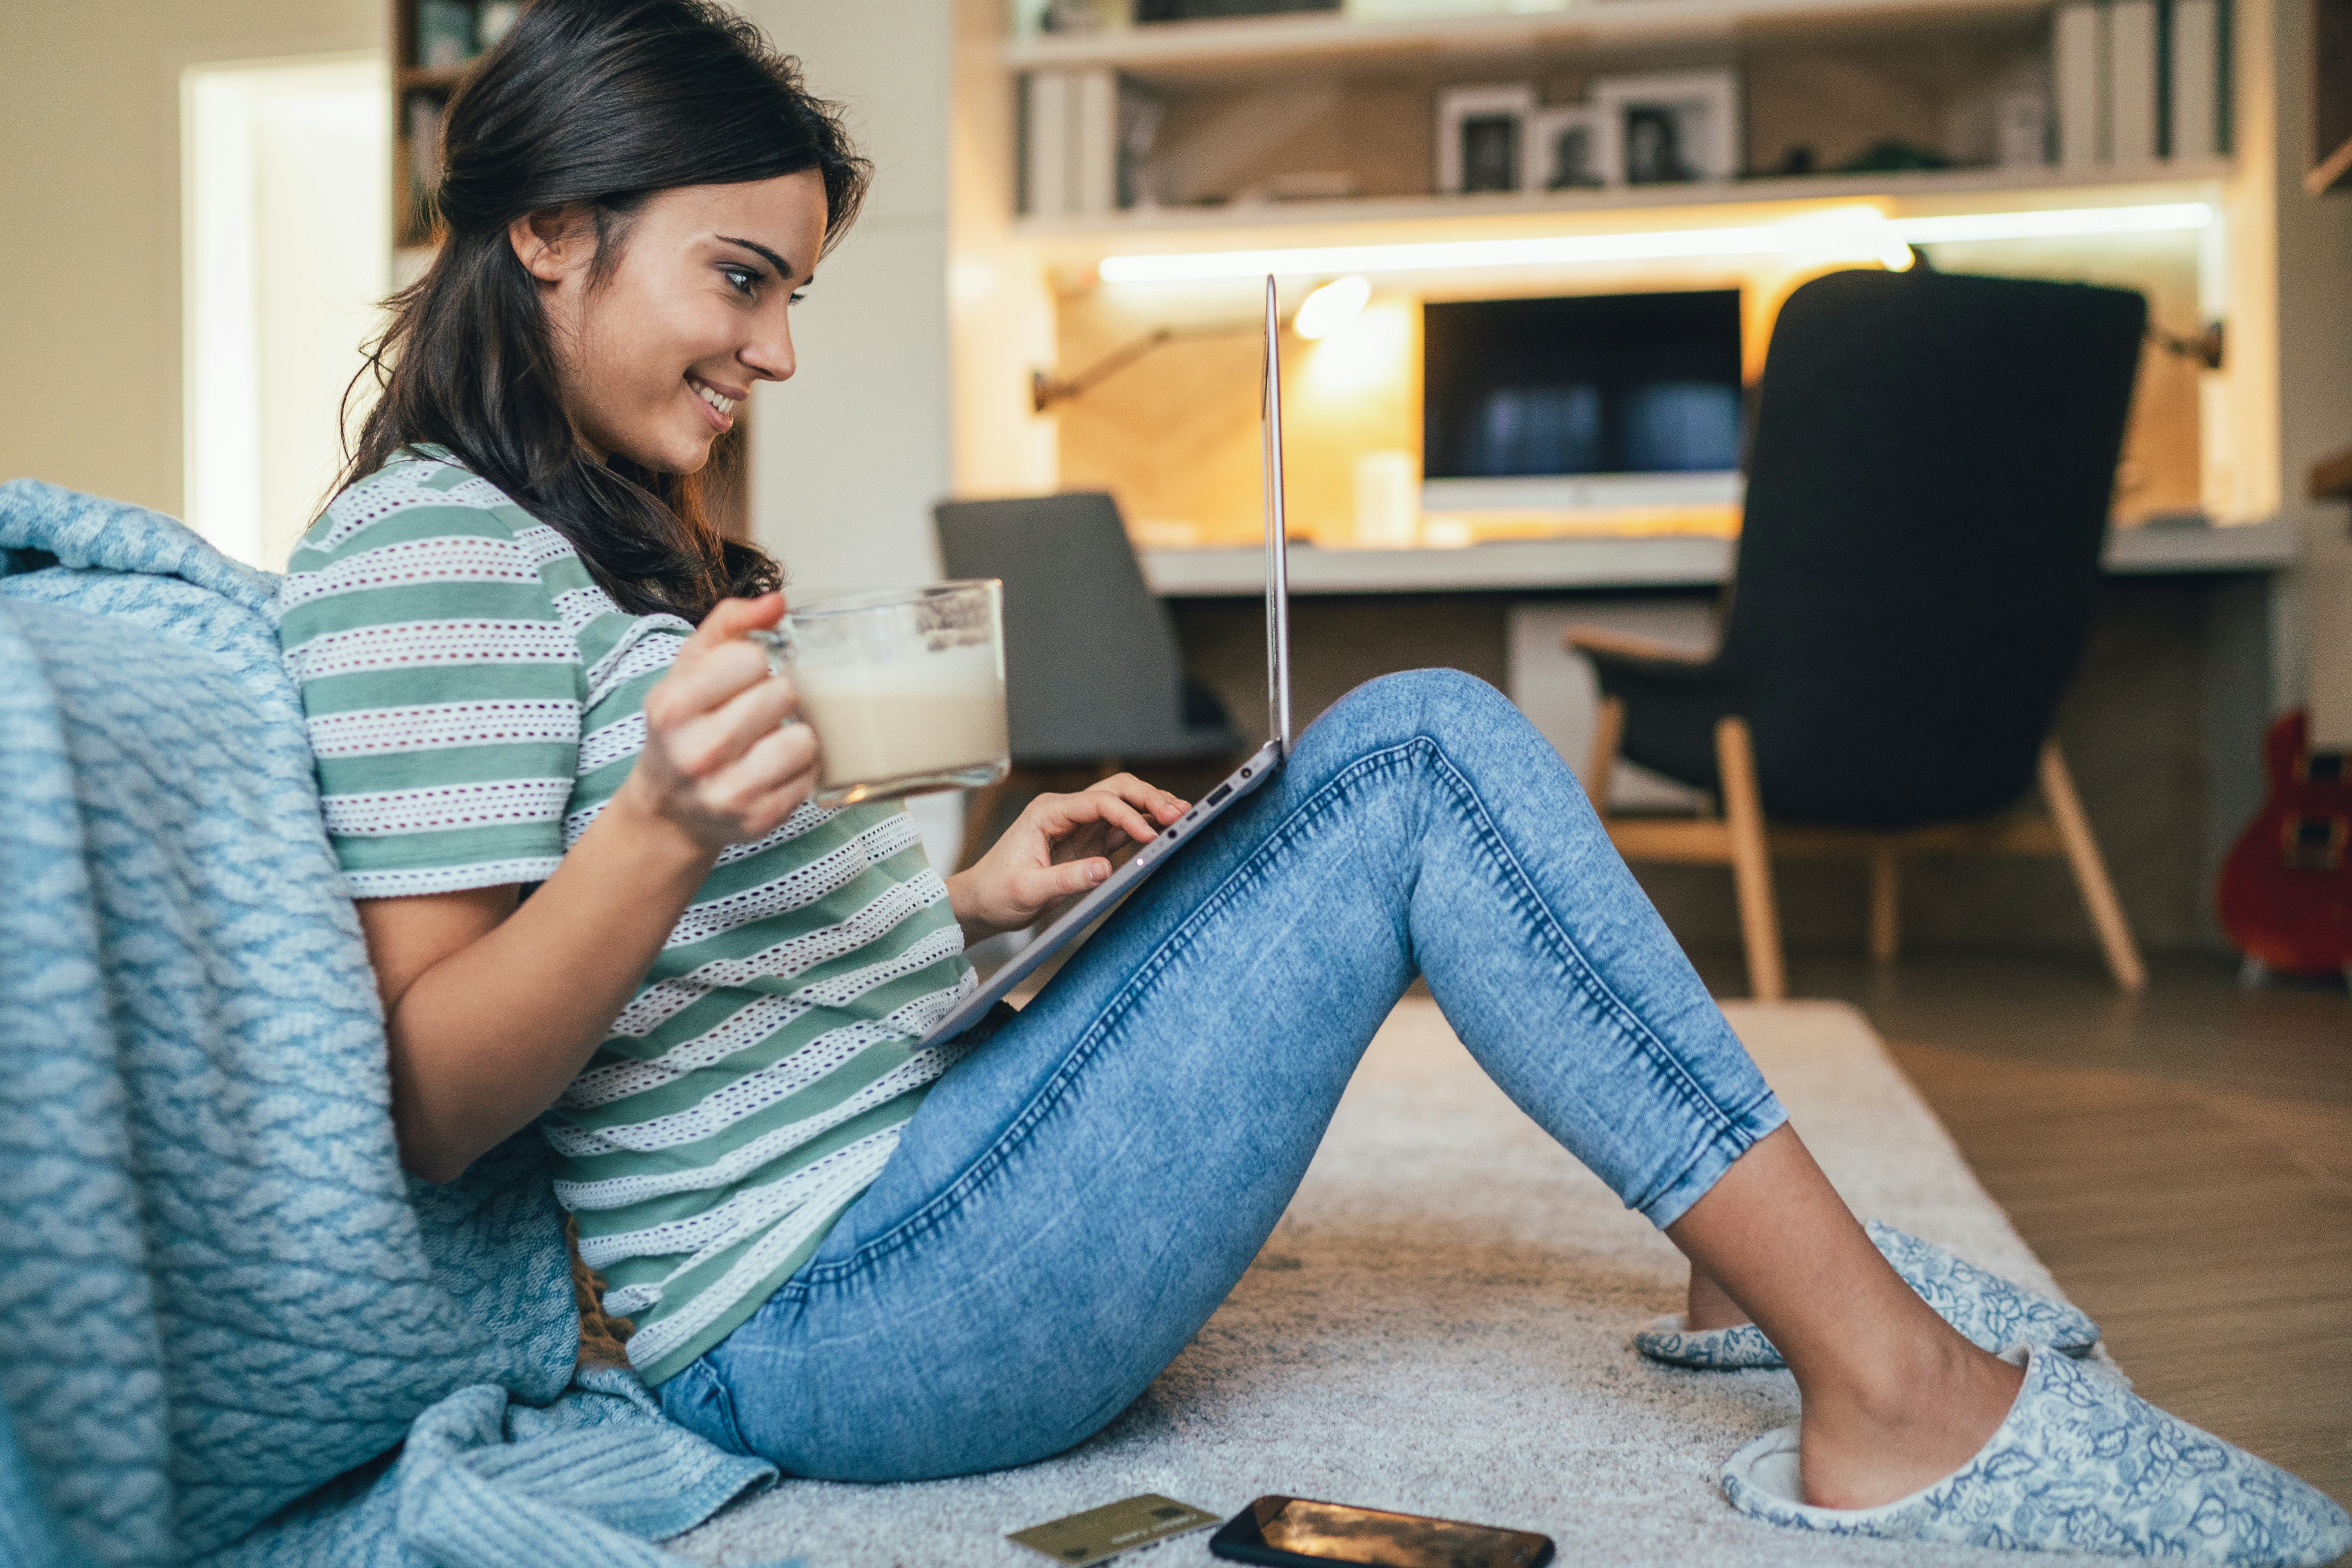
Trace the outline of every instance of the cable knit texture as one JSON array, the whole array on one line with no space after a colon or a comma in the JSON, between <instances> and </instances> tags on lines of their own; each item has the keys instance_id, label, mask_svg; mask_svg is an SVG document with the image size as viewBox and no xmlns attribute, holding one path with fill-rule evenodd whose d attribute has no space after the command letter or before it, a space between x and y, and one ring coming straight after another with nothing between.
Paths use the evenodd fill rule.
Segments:
<instances>
[{"instance_id":1,"label":"cable knit texture","mask_svg":"<svg viewBox=\"0 0 2352 1568\"><path fill-rule=\"evenodd\" d=\"M227 561L175 521L23 479L0 489L0 1558L32 1568L165 1563L517 1565L554 1560L643 1564L672 1561L643 1542L682 1531L771 1473L668 1425L633 1377L606 1368L573 1374L578 1337L562 1226L536 1133L522 1133L446 1188L409 1181L395 1156L380 1014L356 917L325 837L299 701L281 664L269 606L277 580Z\"/></svg>"}]
</instances>

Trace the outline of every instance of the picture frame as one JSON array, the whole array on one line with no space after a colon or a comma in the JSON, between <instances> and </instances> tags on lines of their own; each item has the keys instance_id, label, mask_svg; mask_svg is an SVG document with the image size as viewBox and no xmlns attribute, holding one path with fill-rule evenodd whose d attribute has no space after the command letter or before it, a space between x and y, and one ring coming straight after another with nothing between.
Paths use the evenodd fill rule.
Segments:
<instances>
[{"instance_id":1,"label":"picture frame","mask_svg":"<svg viewBox=\"0 0 2352 1568\"><path fill-rule=\"evenodd\" d=\"M1736 71L1727 68L1601 78L1592 85L1591 104L1609 118L1614 132L1611 186L1731 180L1738 175L1743 163L1739 84Z\"/></svg>"},{"instance_id":2,"label":"picture frame","mask_svg":"<svg viewBox=\"0 0 2352 1568\"><path fill-rule=\"evenodd\" d=\"M1528 126L1537 109L1537 91L1530 82L1465 86L1441 89L1436 100L1436 190L1447 195L1522 191L1528 188Z\"/></svg>"},{"instance_id":3,"label":"picture frame","mask_svg":"<svg viewBox=\"0 0 2352 1568\"><path fill-rule=\"evenodd\" d=\"M1622 182L1615 117L1592 105L1581 104L1539 108L1528 120L1527 146L1522 154L1528 191L1545 192L1602 188Z\"/></svg>"}]
</instances>

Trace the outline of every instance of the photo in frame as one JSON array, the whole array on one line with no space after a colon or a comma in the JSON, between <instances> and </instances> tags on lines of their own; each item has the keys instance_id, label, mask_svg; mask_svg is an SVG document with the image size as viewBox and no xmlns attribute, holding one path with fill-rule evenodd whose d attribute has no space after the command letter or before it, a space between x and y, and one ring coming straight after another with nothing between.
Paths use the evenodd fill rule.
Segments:
<instances>
[{"instance_id":1,"label":"photo in frame","mask_svg":"<svg viewBox=\"0 0 2352 1568\"><path fill-rule=\"evenodd\" d=\"M1612 179L1612 174L1620 174L1615 117L1591 105L1550 106L1535 110L1528 121L1527 145L1523 154L1529 189L1551 192L1601 188L1621 181Z\"/></svg>"},{"instance_id":2,"label":"photo in frame","mask_svg":"<svg viewBox=\"0 0 2352 1568\"><path fill-rule=\"evenodd\" d=\"M1637 185L1736 179L1741 169L1741 111L1738 76L1731 68L1600 78L1592 87L1591 105L1609 117L1614 135L1609 185Z\"/></svg>"},{"instance_id":3,"label":"photo in frame","mask_svg":"<svg viewBox=\"0 0 2352 1568\"><path fill-rule=\"evenodd\" d=\"M1529 187L1526 130L1537 108L1535 89L1530 83L1470 85L1440 90L1436 100L1437 189L1441 194L1522 191Z\"/></svg>"}]
</instances>

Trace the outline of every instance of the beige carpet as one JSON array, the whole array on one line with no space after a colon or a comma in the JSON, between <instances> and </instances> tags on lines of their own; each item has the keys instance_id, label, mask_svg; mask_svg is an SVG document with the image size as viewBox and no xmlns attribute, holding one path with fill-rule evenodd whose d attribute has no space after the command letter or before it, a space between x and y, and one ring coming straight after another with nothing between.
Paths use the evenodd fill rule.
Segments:
<instances>
[{"instance_id":1,"label":"beige carpet","mask_svg":"<svg viewBox=\"0 0 2352 1568\"><path fill-rule=\"evenodd\" d=\"M1298 1195L1262 1255L1225 1305L1139 1402L1079 1450L1027 1469L941 1482L866 1488L788 1480L672 1544L706 1563L754 1564L802 1554L814 1568L1042 1564L1002 1533L1148 1490L1229 1515L1263 1492L1283 1492L1540 1531L1557 1540L1564 1563L2017 1563L2012 1555L1791 1537L1733 1513L1713 1480L1720 1460L1753 1434L1795 1418L1794 1385L1785 1373L1702 1374L1654 1366L1628 1347L1631 1327L1676 1305L1685 1272L1674 1249L1514 1108L1478 1070L1429 1001L1407 1000L1377 1037ZM1731 1005L1727 1012L1821 1162L1860 1215L1883 1217L2045 1291L2055 1288L1858 1013L1840 1004ZM1155 1568L1212 1563L1204 1533L1136 1559Z\"/></svg>"}]
</instances>

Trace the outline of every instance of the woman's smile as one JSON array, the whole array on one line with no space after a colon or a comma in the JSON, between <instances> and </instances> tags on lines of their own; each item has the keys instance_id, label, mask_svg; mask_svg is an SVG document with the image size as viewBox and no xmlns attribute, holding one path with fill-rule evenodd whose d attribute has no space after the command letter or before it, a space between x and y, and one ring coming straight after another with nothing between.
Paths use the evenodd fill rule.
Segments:
<instances>
[{"instance_id":1,"label":"woman's smile","mask_svg":"<svg viewBox=\"0 0 2352 1568\"><path fill-rule=\"evenodd\" d=\"M722 389L688 372L685 378L716 432L722 435L733 427L733 409L748 394L747 389L736 388Z\"/></svg>"}]
</instances>

